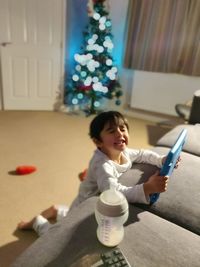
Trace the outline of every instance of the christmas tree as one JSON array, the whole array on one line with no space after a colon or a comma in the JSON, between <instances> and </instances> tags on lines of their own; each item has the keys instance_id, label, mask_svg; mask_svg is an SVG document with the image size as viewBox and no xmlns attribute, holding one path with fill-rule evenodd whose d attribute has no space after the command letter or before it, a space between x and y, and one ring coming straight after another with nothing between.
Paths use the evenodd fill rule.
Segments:
<instances>
[{"instance_id":1,"label":"christmas tree","mask_svg":"<svg viewBox=\"0 0 200 267\"><path fill-rule=\"evenodd\" d=\"M110 18L108 16L108 11L106 8L106 0L89 0L88 10L89 22L83 34L84 38L84 42L80 54L75 54L74 57L76 64L73 73L69 80L67 80L65 87L65 104L70 108L78 107L80 110L84 110L87 115L94 114L101 110L101 105L105 99L115 99L115 104L120 105L120 99L122 93L118 79L118 72L117 68L114 64L112 56L113 44L112 39L113 37L111 31L112 26Z\"/></svg>"}]
</instances>

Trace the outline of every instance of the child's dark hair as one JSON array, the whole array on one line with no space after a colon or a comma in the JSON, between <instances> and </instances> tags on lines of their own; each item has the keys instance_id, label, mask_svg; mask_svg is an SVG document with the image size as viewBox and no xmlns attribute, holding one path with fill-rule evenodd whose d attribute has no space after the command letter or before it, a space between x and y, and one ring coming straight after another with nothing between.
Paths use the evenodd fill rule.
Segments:
<instances>
[{"instance_id":1,"label":"child's dark hair","mask_svg":"<svg viewBox=\"0 0 200 267\"><path fill-rule=\"evenodd\" d=\"M122 114L116 111L106 111L108 112L103 112L99 114L91 121L90 126L90 130L89 134L92 139L94 138L100 141L101 141L101 139L100 134L104 127L106 123L110 123L112 125L117 125L117 126L121 124L121 122L126 126L129 131L129 126L127 121Z\"/></svg>"}]
</instances>

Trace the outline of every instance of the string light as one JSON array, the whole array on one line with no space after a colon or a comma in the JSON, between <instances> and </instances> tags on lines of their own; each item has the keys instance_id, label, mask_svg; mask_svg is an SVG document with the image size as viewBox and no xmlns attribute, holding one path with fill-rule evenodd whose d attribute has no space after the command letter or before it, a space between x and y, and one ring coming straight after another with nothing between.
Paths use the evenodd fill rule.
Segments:
<instances>
[{"instance_id":1,"label":"string light","mask_svg":"<svg viewBox=\"0 0 200 267\"><path fill-rule=\"evenodd\" d=\"M94 13L93 17L95 20L99 20L101 16L100 15L99 13Z\"/></svg>"},{"instance_id":2,"label":"string light","mask_svg":"<svg viewBox=\"0 0 200 267\"><path fill-rule=\"evenodd\" d=\"M74 81L78 81L79 80L79 76L75 74L72 76L72 78Z\"/></svg>"}]
</instances>

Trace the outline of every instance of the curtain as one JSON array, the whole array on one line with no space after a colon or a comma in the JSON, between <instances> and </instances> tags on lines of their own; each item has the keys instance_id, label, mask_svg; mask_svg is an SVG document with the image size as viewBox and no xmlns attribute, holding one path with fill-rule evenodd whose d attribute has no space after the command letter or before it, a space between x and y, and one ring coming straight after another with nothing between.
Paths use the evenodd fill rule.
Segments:
<instances>
[{"instance_id":1,"label":"curtain","mask_svg":"<svg viewBox=\"0 0 200 267\"><path fill-rule=\"evenodd\" d=\"M129 6L127 26L127 41L125 53L124 64L125 68L131 68L137 70L172 73L178 73L195 76L200 76L200 0L129 0Z\"/></svg>"}]
</instances>

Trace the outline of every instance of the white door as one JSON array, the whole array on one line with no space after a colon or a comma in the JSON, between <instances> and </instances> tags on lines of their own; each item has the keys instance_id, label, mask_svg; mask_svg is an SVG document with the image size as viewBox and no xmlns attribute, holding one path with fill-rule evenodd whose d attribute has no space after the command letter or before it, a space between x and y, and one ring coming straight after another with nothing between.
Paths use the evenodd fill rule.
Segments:
<instances>
[{"instance_id":1,"label":"white door","mask_svg":"<svg viewBox=\"0 0 200 267\"><path fill-rule=\"evenodd\" d=\"M0 0L0 26L1 60L2 92L2 105L5 110L54 110L58 100L58 96L61 91L63 74L64 51L63 47L64 31L64 0Z\"/></svg>"}]
</instances>

